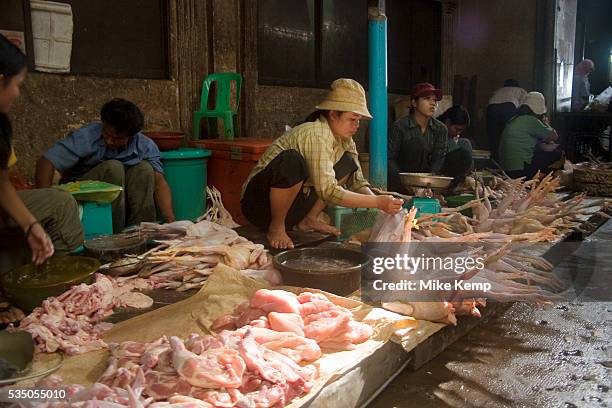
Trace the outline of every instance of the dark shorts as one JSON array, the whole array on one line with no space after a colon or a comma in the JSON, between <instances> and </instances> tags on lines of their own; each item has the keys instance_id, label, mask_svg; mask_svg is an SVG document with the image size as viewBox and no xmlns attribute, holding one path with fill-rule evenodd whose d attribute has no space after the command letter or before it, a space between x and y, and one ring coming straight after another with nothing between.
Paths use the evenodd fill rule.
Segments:
<instances>
[{"instance_id":1,"label":"dark shorts","mask_svg":"<svg viewBox=\"0 0 612 408\"><path fill-rule=\"evenodd\" d=\"M298 151L291 149L280 153L261 171L250 180L241 201L241 209L246 218L254 225L266 231L271 221L270 188L290 188L309 179L308 167L303 157ZM287 214L285 224L287 229L290 229L301 221L313 207L318 198L313 188L305 187L298 193ZM354 173L358 168L352 156L347 151L334 166L335 176L339 180Z\"/></svg>"}]
</instances>

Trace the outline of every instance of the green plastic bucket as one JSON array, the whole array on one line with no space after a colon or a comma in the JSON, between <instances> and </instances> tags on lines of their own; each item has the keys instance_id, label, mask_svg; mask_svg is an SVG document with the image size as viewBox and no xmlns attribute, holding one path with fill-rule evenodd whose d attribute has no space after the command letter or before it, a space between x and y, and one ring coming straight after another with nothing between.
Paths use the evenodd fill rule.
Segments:
<instances>
[{"instance_id":1,"label":"green plastic bucket","mask_svg":"<svg viewBox=\"0 0 612 408\"><path fill-rule=\"evenodd\" d=\"M171 189L174 212L177 220L189 220L194 221L205 212L206 208L207 162L207 158L211 156L211 151L197 148L181 148L179 149L161 152L161 157L164 168L165 177Z\"/></svg>"}]
</instances>

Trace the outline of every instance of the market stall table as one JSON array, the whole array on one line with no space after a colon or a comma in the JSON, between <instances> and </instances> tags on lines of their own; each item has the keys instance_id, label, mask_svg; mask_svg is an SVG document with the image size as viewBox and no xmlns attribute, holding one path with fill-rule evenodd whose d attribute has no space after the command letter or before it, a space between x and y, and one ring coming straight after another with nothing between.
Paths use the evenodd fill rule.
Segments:
<instances>
[{"instance_id":1,"label":"market stall table","mask_svg":"<svg viewBox=\"0 0 612 408\"><path fill-rule=\"evenodd\" d=\"M419 321L419 327L410 329L403 333L397 332L392 341L388 341L372 353L360 360L355 362L354 366L331 379L316 395L311 396L303 403L309 406L361 406L372 398L398 373L408 366L417 368L434 357L450 344L483 321L470 317L459 318L458 326L446 326L442 324ZM154 298L155 303L150 310L188 298L196 291L181 292L169 291L154 291L149 293ZM130 319L147 311L137 310L118 311L109 321L119 321ZM484 319L497 311L497 307L488 307L483 311ZM590 221L598 225L602 223L603 217L593 216ZM565 239L572 234L567 234L558 240ZM346 397L338 402L338 395ZM129 327L129 323L125 321L124 327ZM553 252L550 248L548 244L549 253Z\"/></svg>"}]
</instances>

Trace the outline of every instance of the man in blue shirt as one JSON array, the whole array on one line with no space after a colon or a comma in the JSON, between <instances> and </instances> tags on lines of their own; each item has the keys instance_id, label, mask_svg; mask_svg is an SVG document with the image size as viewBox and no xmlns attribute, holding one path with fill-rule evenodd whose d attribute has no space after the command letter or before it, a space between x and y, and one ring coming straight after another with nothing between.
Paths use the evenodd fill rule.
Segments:
<instances>
[{"instance_id":1,"label":"man in blue shirt","mask_svg":"<svg viewBox=\"0 0 612 408\"><path fill-rule=\"evenodd\" d=\"M62 183L77 180L98 180L121 186L125 189L112 205L114 232L119 232L126 226L156 219L156 203L166 221L171 222L175 220L172 205L170 189L164 177L159 150L155 143L140 132L144 124L144 115L134 103L123 99L112 99L101 108L101 123L92 123L84 126L68 135L53 146L38 160L36 168L36 184L39 189L51 186L55 169L62 174Z\"/></svg>"}]
</instances>

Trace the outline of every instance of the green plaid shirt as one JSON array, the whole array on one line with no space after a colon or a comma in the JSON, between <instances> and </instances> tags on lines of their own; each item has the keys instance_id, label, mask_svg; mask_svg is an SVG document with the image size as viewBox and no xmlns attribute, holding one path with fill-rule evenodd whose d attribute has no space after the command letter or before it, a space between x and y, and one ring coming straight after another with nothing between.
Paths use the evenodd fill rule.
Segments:
<instances>
[{"instance_id":1,"label":"green plaid shirt","mask_svg":"<svg viewBox=\"0 0 612 408\"><path fill-rule=\"evenodd\" d=\"M290 130L274 141L259 160L242 187L241 197L243 196L247 185L254 176L261 171L282 151L292 149L298 151L304 158L308 168L309 177L303 185L313 187L318 197L329 204L340 204L343 198L345 189L338 185L333 167L338 162L345 152L350 152L358 168L350 177L347 186L349 190L356 191L369 184L362 174L355 143L352 139L344 139L334 136L325 118L321 117L313 122L306 122Z\"/></svg>"}]
</instances>

